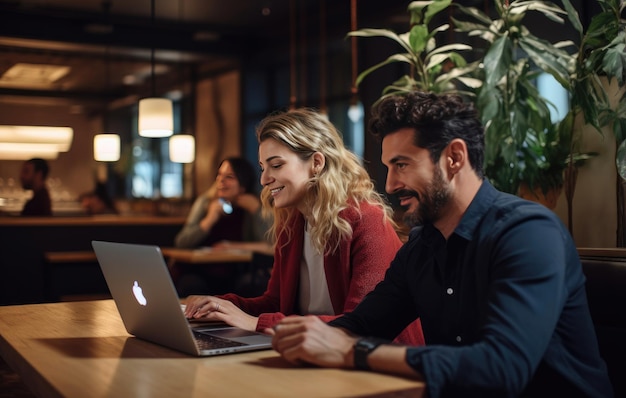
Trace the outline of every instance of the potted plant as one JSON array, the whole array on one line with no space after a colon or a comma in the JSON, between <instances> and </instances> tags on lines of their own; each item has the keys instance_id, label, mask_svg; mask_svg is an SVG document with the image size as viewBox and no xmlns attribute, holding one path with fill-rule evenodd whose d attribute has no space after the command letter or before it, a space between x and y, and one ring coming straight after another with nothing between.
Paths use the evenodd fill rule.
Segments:
<instances>
[{"instance_id":1,"label":"potted plant","mask_svg":"<svg viewBox=\"0 0 626 398\"><path fill-rule=\"evenodd\" d=\"M436 20L437 16L451 5L452 0L433 0L431 1L414 1L409 4L407 9L410 14L410 25L408 31L400 34L388 29L376 29L366 28L350 32L348 36L365 37L382 37L390 39L397 43L403 50L390 56L385 60L367 69L359 74L356 81L357 87L369 75L374 71L389 64L401 62L408 64L408 72L393 83L385 87L379 100L386 96L404 93L415 90L440 93L447 92L454 92L467 95L473 95L473 91L464 91L458 87L466 86L474 89L481 84L480 80L470 76L478 64L468 64L464 58L459 52L472 50L471 46L461 43L449 43L438 47L436 36L451 29L447 22L432 29L428 26Z\"/></svg>"},{"instance_id":2,"label":"potted plant","mask_svg":"<svg viewBox=\"0 0 626 398\"><path fill-rule=\"evenodd\" d=\"M535 82L540 73L549 73L563 86L568 85L573 57L562 48L571 43L552 43L534 35L523 22L529 12L538 12L550 20L563 24L566 11L550 2L531 0L519 1L493 0L497 17L493 19L477 8L458 6L464 14L470 17L470 21L453 20L457 29L485 40L488 45L483 56L479 76L483 83L477 92L476 103L486 128L485 173L498 189L528 197L527 190L534 192L531 196L552 195L554 205L563 184L563 173L567 166L571 147L571 136L552 123L549 103L538 91Z\"/></svg>"},{"instance_id":3,"label":"potted plant","mask_svg":"<svg viewBox=\"0 0 626 398\"><path fill-rule=\"evenodd\" d=\"M579 46L576 53L574 67L570 77L568 89L571 95L569 112L562 125L564 134L568 134L573 137L571 154L575 153L581 135L582 125L575 122L580 114L584 123L592 126L602 134L602 127L611 126L618 145L626 138L626 94L622 95L615 107L611 107L611 99L602 82L601 77L609 81L615 79L620 90L626 85L626 22L621 16L626 6L625 0L596 0L602 11L593 17L586 31L584 30L577 13L568 0L562 0L572 25L579 34ZM626 203L619 174L616 183L618 217L617 236L617 246L622 247L626 243L624 234L626 222L624 212ZM568 207L568 224L572 233L572 204L578 170L574 161L570 161L565 173L565 188Z\"/></svg>"}]
</instances>

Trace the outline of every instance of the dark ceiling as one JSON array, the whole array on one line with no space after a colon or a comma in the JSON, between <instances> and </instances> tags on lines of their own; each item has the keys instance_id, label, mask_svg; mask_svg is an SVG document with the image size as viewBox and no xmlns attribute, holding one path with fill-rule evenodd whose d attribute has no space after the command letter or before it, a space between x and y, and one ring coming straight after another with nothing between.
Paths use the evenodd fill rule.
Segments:
<instances>
[{"instance_id":1,"label":"dark ceiling","mask_svg":"<svg viewBox=\"0 0 626 398\"><path fill-rule=\"evenodd\" d=\"M350 0L70 0L0 0L0 102L45 103L62 99L85 106L91 103L135 101L137 97L149 95L155 86L170 87L174 81L185 81L190 73L209 74L235 67L247 53L269 47L285 45L289 42L291 21L298 21L297 34L308 33L318 39L322 21L330 35L344 36L350 29ZM358 0L358 24L377 24L383 18L406 17L407 0ZM151 79L151 56L155 59L155 80ZM42 64L67 68L59 70L46 70Z\"/></svg>"}]
</instances>

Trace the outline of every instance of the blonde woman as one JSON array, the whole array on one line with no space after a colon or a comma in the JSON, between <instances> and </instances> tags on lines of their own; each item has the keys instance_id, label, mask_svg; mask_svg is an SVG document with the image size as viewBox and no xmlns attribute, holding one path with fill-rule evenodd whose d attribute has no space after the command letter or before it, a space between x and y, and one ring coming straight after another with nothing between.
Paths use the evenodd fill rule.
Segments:
<instances>
[{"instance_id":1,"label":"blonde woman","mask_svg":"<svg viewBox=\"0 0 626 398\"><path fill-rule=\"evenodd\" d=\"M261 175L263 211L273 214L273 224L269 232L275 239L274 266L265 294L254 298L244 298L234 294L218 296L189 296L185 314L190 318L206 318L220 321L249 330L266 331L288 315L314 314L327 322L353 309L380 281L401 244L391 219L391 209L376 190L367 172L360 164L356 156L345 148L341 137L333 125L317 112L307 109L299 109L270 115L261 122L257 129ZM405 343L424 344L419 324L411 324L397 339Z\"/></svg>"}]
</instances>

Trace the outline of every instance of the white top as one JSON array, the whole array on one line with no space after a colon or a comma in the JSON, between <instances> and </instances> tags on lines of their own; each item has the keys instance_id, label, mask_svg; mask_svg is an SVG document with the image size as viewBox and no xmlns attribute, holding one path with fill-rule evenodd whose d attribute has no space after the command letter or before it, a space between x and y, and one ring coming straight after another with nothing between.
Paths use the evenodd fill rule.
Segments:
<instances>
[{"instance_id":1,"label":"white top","mask_svg":"<svg viewBox=\"0 0 626 398\"><path fill-rule=\"evenodd\" d=\"M331 301L325 273L323 255L316 250L312 245L308 229L308 223L305 224L303 255L300 267L300 279L299 300L300 308L303 314L320 315L335 315Z\"/></svg>"}]
</instances>

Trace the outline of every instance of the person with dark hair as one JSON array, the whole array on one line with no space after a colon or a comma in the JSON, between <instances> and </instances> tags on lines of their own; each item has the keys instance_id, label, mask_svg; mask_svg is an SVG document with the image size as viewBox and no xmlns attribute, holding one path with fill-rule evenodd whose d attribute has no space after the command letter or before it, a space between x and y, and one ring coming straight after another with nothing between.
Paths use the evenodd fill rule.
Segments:
<instances>
[{"instance_id":1,"label":"person with dark hair","mask_svg":"<svg viewBox=\"0 0 626 398\"><path fill-rule=\"evenodd\" d=\"M33 158L24 162L21 169L20 178L23 189L33 191L33 196L25 204L21 212L22 216L52 216L52 208L50 196L46 183L49 172L49 166L46 160L39 158Z\"/></svg>"},{"instance_id":2,"label":"person with dark hair","mask_svg":"<svg viewBox=\"0 0 626 398\"><path fill-rule=\"evenodd\" d=\"M111 214L118 214L118 211L114 201L109 194L105 184L101 183L97 183L95 189L92 191L84 193L79 196L79 201L82 207L88 215Z\"/></svg>"},{"instance_id":3,"label":"person with dark hair","mask_svg":"<svg viewBox=\"0 0 626 398\"><path fill-rule=\"evenodd\" d=\"M256 176L253 166L245 159L237 157L230 157L223 160L220 164L215 182L209 190L194 201L184 226L175 238L175 246L181 248L213 247L217 249L225 247L235 249L249 250L270 255L274 250L265 236L269 226L261 215L261 202L256 190ZM208 282L216 277L215 273L220 271L234 278L232 265L220 266L212 265L209 270L196 266L184 267L180 265L172 271L181 297L193 294L215 293L219 290L224 291L230 289L222 277L220 287Z\"/></svg>"},{"instance_id":4,"label":"person with dark hair","mask_svg":"<svg viewBox=\"0 0 626 398\"><path fill-rule=\"evenodd\" d=\"M382 140L382 161L387 167L386 192L397 195L406 212L404 219L412 228L409 239L398 252L383 280L353 311L326 324L315 317L288 317L269 331L274 333L273 346L287 361L294 363L311 363L322 367L354 368L401 375L424 380L428 397L613 397L605 363L601 357L585 293L585 278L573 239L558 217L544 206L496 190L483 176L484 129L474 108L457 96L414 92L403 96L392 96L382 99L374 108L369 128ZM388 344L389 340L417 317L421 319L426 345L421 347Z\"/></svg>"}]
</instances>

